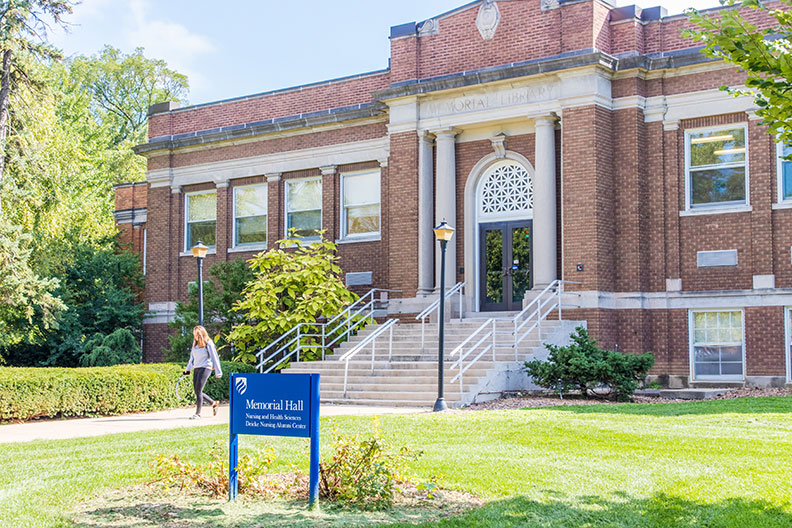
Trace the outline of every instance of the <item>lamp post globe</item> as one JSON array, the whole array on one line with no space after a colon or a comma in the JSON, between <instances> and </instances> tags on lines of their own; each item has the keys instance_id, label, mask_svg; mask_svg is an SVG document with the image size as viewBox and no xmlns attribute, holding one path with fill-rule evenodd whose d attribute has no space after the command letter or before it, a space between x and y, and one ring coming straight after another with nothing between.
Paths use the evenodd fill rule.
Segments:
<instances>
[{"instance_id":1,"label":"lamp post globe","mask_svg":"<svg viewBox=\"0 0 792 528\"><path fill-rule=\"evenodd\" d=\"M444 219L438 226L433 229L436 239L440 242L441 252L441 257L439 311L438 348L438 396L432 410L436 412L447 410L448 407L444 399L444 337L445 315L445 286L446 248L454 233L454 228L449 225Z\"/></svg>"},{"instance_id":2,"label":"lamp post globe","mask_svg":"<svg viewBox=\"0 0 792 528\"><path fill-rule=\"evenodd\" d=\"M199 308L199 325L203 326L204 322L203 293L202 263L207 253L209 248L200 241L190 249L193 255L197 260L198 264L198 286Z\"/></svg>"}]
</instances>

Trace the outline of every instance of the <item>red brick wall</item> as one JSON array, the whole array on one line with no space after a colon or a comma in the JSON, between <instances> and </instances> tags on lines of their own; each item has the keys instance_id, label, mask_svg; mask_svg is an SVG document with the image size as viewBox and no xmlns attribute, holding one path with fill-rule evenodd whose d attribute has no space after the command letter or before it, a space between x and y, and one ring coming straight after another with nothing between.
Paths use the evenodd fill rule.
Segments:
<instances>
[{"instance_id":1,"label":"red brick wall","mask_svg":"<svg viewBox=\"0 0 792 528\"><path fill-rule=\"evenodd\" d=\"M389 87L391 75L386 71L351 79L289 89L258 96L254 96L182 109L152 116L149 120L149 138L185 133L259 121L370 102L372 101L371 92Z\"/></svg>"}]
</instances>

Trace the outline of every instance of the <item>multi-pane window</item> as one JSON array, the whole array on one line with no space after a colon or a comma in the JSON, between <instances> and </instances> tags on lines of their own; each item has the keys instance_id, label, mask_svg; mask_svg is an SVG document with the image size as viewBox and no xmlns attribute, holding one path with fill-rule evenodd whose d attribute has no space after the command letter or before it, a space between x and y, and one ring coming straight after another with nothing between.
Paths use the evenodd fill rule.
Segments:
<instances>
[{"instance_id":1,"label":"multi-pane window","mask_svg":"<svg viewBox=\"0 0 792 528\"><path fill-rule=\"evenodd\" d=\"M691 337L693 361L693 379L743 379L743 352L744 347L743 324L743 311L735 311L693 311L691 317Z\"/></svg>"},{"instance_id":2,"label":"multi-pane window","mask_svg":"<svg viewBox=\"0 0 792 528\"><path fill-rule=\"evenodd\" d=\"M778 187L779 193L778 202L792 202L792 161L788 161L785 157L792 155L792 145L788 144L780 143L777 145L778 157Z\"/></svg>"},{"instance_id":3,"label":"multi-pane window","mask_svg":"<svg viewBox=\"0 0 792 528\"><path fill-rule=\"evenodd\" d=\"M267 185L238 186L234 190L234 246L250 244L265 244L267 240Z\"/></svg>"},{"instance_id":4,"label":"multi-pane window","mask_svg":"<svg viewBox=\"0 0 792 528\"><path fill-rule=\"evenodd\" d=\"M206 191L186 194L186 206L185 216L186 220L185 249L188 250L200 241L210 248L214 248L216 244L216 221L217 203L215 191Z\"/></svg>"},{"instance_id":5,"label":"multi-pane window","mask_svg":"<svg viewBox=\"0 0 792 528\"><path fill-rule=\"evenodd\" d=\"M747 157L746 140L746 127L742 125L701 130L686 131L686 156L688 203L689 208L742 205L747 203L747 184L746 161Z\"/></svg>"},{"instance_id":6,"label":"multi-pane window","mask_svg":"<svg viewBox=\"0 0 792 528\"><path fill-rule=\"evenodd\" d=\"M379 170L365 173L347 174L342 176L343 197L342 220L343 237L368 236L379 234L380 228L380 175Z\"/></svg>"},{"instance_id":7,"label":"multi-pane window","mask_svg":"<svg viewBox=\"0 0 792 528\"><path fill-rule=\"evenodd\" d=\"M293 228L295 234L300 237L318 239L318 230L321 230L322 210L322 184L319 178L303 179L286 181L286 229L289 234Z\"/></svg>"}]
</instances>

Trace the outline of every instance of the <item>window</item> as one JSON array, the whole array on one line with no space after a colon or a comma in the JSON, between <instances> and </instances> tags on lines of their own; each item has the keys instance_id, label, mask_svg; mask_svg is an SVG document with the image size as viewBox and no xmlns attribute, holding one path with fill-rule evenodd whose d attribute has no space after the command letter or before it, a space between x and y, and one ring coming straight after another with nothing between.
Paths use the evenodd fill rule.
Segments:
<instances>
[{"instance_id":1,"label":"window","mask_svg":"<svg viewBox=\"0 0 792 528\"><path fill-rule=\"evenodd\" d=\"M784 157L792 154L792 145L779 143L777 145L777 153L778 161L777 165L778 177L778 202L792 202L792 161L785 160Z\"/></svg>"},{"instance_id":2,"label":"window","mask_svg":"<svg viewBox=\"0 0 792 528\"><path fill-rule=\"evenodd\" d=\"M380 233L380 175L379 171L342 175L343 209L342 207L342 237L372 236Z\"/></svg>"},{"instance_id":3,"label":"window","mask_svg":"<svg viewBox=\"0 0 792 528\"><path fill-rule=\"evenodd\" d=\"M286 182L286 230L288 234L292 228L298 237L319 239L317 231L321 230L322 202L322 186L320 178L291 180Z\"/></svg>"},{"instance_id":4,"label":"window","mask_svg":"<svg viewBox=\"0 0 792 528\"><path fill-rule=\"evenodd\" d=\"M256 244L267 244L267 185L238 186L234 190L234 246Z\"/></svg>"},{"instance_id":5,"label":"window","mask_svg":"<svg viewBox=\"0 0 792 528\"><path fill-rule=\"evenodd\" d=\"M726 380L743 380L744 339L743 334L743 311L692 311L691 316L691 324L692 373L694 380L705 380L709 379Z\"/></svg>"},{"instance_id":6,"label":"window","mask_svg":"<svg viewBox=\"0 0 792 528\"><path fill-rule=\"evenodd\" d=\"M686 131L687 207L692 208L743 205L747 204L747 177L746 162L747 156L746 129L744 125L711 129Z\"/></svg>"},{"instance_id":7,"label":"window","mask_svg":"<svg viewBox=\"0 0 792 528\"><path fill-rule=\"evenodd\" d=\"M188 251L199 241L211 248L216 247L216 218L217 204L215 191L206 191L186 194L186 209L185 213L186 221L185 250Z\"/></svg>"}]
</instances>

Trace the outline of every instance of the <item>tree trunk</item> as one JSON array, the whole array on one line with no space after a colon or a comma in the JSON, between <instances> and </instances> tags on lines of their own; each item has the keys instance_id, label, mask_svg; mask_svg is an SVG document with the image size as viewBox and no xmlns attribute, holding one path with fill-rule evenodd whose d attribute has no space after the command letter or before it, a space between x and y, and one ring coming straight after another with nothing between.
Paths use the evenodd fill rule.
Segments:
<instances>
[{"instance_id":1,"label":"tree trunk","mask_svg":"<svg viewBox=\"0 0 792 528\"><path fill-rule=\"evenodd\" d=\"M8 113L10 89L11 49L3 50L2 63L2 70L0 70L0 184L2 184L4 174L6 151L6 142L8 122ZM0 216L2 213L2 195L0 195Z\"/></svg>"}]
</instances>

